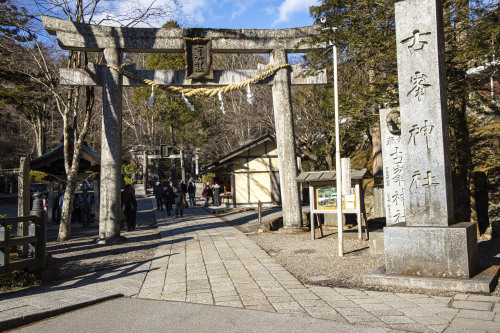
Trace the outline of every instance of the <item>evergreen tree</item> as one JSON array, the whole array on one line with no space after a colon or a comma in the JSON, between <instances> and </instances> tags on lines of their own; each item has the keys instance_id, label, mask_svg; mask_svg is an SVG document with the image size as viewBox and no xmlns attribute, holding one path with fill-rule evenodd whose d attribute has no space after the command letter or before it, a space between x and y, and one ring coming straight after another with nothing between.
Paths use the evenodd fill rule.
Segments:
<instances>
[{"instance_id":1,"label":"evergreen tree","mask_svg":"<svg viewBox=\"0 0 500 333\"><path fill-rule=\"evenodd\" d=\"M394 11L394 1L372 1L352 0L348 1L324 0L320 6L312 6L310 10L311 14L318 22L321 17L326 17L328 27L336 27L336 31L332 34L330 29L325 29L323 34L317 37L318 41L332 41L337 45L339 56L339 92L343 94L339 101L340 114L355 114L364 118L365 132L373 148L373 173L378 176L382 170L381 161L380 132L378 123L378 108L383 103L391 105L397 101L397 78ZM318 52L310 55L309 59L312 65L327 68L332 68L330 53Z\"/></svg>"},{"instance_id":2,"label":"evergreen tree","mask_svg":"<svg viewBox=\"0 0 500 333\"><path fill-rule=\"evenodd\" d=\"M145 109L146 115L152 118L160 124L159 142L154 142L155 138L149 138L143 137L143 144L146 143L157 145L166 141L173 145L191 143L199 143L200 139L200 126L204 127L204 122L200 120L200 104L193 100L197 98L191 98L191 103L196 103L195 112L189 110L181 99L179 93L174 93L159 89L154 89L154 102L152 107L145 107L147 99L151 96L151 87L134 89L133 96L134 105L137 110ZM147 70L183 70L185 65L184 54L176 53L149 53L144 64ZM169 21L161 27L167 29L174 29L180 27L176 21ZM168 128L167 131L162 130Z\"/></svg>"},{"instance_id":3,"label":"evergreen tree","mask_svg":"<svg viewBox=\"0 0 500 333\"><path fill-rule=\"evenodd\" d=\"M470 132L472 118L468 115L474 106L471 102L475 92L485 89L485 84L498 78L498 61L494 61L498 51L500 26L498 22L500 5L491 1L471 0L443 0L444 13L448 109L450 128L450 145L454 186L456 217L458 221L470 221L470 193L473 164L473 150ZM378 122L378 117L374 111L378 105L390 106L397 105L397 74L394 8L395 0L372 1L344 0L323 0L321 5L311 7L310 11L319 24L319 18L324 16L328 18L329 26L337 27L337 31L333 37L327 31L311 41L327 41L333 38L339 49L339 93L344 89L348 95L339 99L341 113L350 110L366 117L367 128ZM327 68L331 68L330 59L326 53L311 53L309 59L312 65ZM498 96L495 101L491 96L489 100L479 101L477 109L489 109L498 110ZM482 65L485 70L482 75L468 75L466 71ZM370 136L370 130L365 132Z\"/></svg>"}]
</instances>

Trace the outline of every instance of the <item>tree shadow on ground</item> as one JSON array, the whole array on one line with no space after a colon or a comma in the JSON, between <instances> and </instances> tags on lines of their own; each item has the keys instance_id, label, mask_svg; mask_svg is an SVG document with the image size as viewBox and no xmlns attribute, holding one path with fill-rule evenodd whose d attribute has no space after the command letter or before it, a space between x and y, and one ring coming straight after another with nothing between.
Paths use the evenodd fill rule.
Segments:
<instances>
[{"instance_id":1,"label":"tree shadow on ground","mask_svg":"<svg viewBox=\"0 0 500 333\"><path fill-rule=\"evenodd\" d=\"M155 268L150 269L145 267L141 270L141 266L145 265L149 260L146 261L120 265L110 269L96 271L89 274L73 277L69 279L59 280L55 282L38 287L30 288L17 291L13 291L2 295L2 301L47 293L55 291L61 291L74 289L91 285L97 282L105 282L115 280L119 278L127 277L148 272L159 269ZM156 258L154 259L160 259L166 257L170 257L179 253L173 253L171 254Z\"/></svg>"}]
</instances>

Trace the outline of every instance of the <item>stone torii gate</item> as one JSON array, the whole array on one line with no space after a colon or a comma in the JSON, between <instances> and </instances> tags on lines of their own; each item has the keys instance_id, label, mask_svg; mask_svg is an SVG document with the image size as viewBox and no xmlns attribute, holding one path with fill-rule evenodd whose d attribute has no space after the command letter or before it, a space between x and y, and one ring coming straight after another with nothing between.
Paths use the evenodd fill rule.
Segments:
<instances>
[{"instance_id":1,"label":"stone torii gate","mask_svg":"<svg viewBox=\"0 0 500 333\"><path fill-rule=\"evenodd\" d=\"M287 63L287 53L294 52L303 53L315 48L324 48L327 44L321 43L313 45L299 44L311 35L319 33L319 29L314 26L280 30L185 29L122 28L79 23L43 16L42 21L49 34L56 35L61 49L94 52L103 52L104 64L116 67L122 66L122 52L169 53L185 53L185 38L211 38L211 48L213 53L233 53L270 54L271 65L276 67ZM71 85L103 85L103 102L101 156L101 197L100 204L101 220L99 234L101 241L119 236L120 176L122 117L122 87L143 85L110 68L102 66L97 66L84 70L61 69L60 84ZM291 232L302 228L302 220L299 187L296 181L297 171L297 161L295 153L295 140L290 88L291 84L323 84L327 82L325 70L313 76L303 77L301 68L282 68L272 76L258 83L272 84L272 91L279 162L284 229ZM133 73L166 85L179 86L188 86L192 84L185 71L163 70L149 71L129 69ZM203 82L203 86L208 85L225 85L239 83L260 74L257 70L218 71L214 69L212 82Z\"/></svg>"}]
</instances>

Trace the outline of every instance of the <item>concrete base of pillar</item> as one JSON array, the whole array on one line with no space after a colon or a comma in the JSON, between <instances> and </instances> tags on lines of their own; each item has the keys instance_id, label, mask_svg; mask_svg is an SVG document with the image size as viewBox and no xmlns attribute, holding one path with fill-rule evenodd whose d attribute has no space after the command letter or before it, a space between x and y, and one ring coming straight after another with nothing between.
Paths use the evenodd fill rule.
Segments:
<instances>
[{"instance_id":1,"label":"concrete base of pillar","mask_svg":"<svg viewBox=\"0 0 500 333\"><path fill-rule=\"evenodd\" d=\"M143 184L134 184L133 186L135 190L135 194L136 198L146 198L147 196L147 195L144 188Z\"/></svg>"},{"instance_id":2,"label":"concrete base of pillar","mask_svg":"<svg viewBox=\"0 0 500 333\"><path fill-rule=\"evenodd\" d=\"M335 213L326 213L328 214L323 214L324 216L324 227L329 228L337 228L338 226L337 214ZM343 225L345 226L346 224L346 214L343 213L342 216Z\"/></svg>"},{"instance_id":3,"label":"concrete base of pillar","mask_svg":"<svg viewBox=\"0 0 500 333\"><path fill-rule=\"evenodd\" d=\"M488 294L494 290L497 282L500 266L493 266L481 271L470 279L452 279L424 277L418 277L395 275L390 275L386 273L385 266L382 266L377 269L363 276L363 281L364 285L389 287L399 289L402 291L410 289L432 290L443 291L467 293L471 293Z\"/></svg>"},{"instance_id":4,"label":"concrete base of pillar","mask_svg":"<svg viewBox=\"0 0 500 333\"><path fill-rule=\"evenodd\" d=\"M123 243L127 241L127 238L123 236L118 236L120 237L104 238L99 238L95 240L97 244L103 245L106 244L108 245L113 244L118 244Z\"/></svg>"},{"instance_id":5,"label":"concrete base of pillar","mask_svg":"<svg viewBox=\"0 0 500 333\"><path fill-rule=\"evenodd\" d=\"M384 254L384 234L382 229L378 229L370 232L369 240L370 254Z\"/></svg>"},{"instance_id":6,"label":"concrete base of pillar","mask_svg":"<svg viewBox=\"0 0 500 333\"><path fill-rule=\"evenodd\" d=\"M298 233L309 232L309 228L307 227L284 227L279 229L278 228L277 232L282 233L287 233L289 234L294 233Z\"/></svg>"},{"instance_id":7,"label":"concrete base of pillar","mask_svg":"<svg viewBox=\"0 0 500 333\"><path fill-rule=\"evenodd\" d=\"M477 236L476 223L472 222L464 222L445 227L406 226L404 222L385 227L384 232L385 262L386 274L393 275L440 278L463 279L469 279L474 276L478 268Z\"/></svg>"}]
</instances>

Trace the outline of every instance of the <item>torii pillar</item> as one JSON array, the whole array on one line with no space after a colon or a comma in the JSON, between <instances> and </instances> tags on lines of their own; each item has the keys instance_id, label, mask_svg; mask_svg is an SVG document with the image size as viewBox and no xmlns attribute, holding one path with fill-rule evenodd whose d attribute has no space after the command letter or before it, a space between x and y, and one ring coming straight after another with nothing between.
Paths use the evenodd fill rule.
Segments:
<instances>
[{"instance_id":1,"label":"torii pillar","mask_svg":"<svg viewBox=\"0 0 500 333\"><path fill-rule=\"evenodd\" d=\"M314 26L290 29L265 30L251 29L187 29L117 28L73 22L42 16L43 25L50 34L56 35L62 49L95 52L104 52L105 63L119 67L122 52L155 52L184 53L184 37L212 38L211 47L213 53L271 53L271 62L273 66L287 63L287 52L307 52L314 48L325 48L325 43L306 45L302 43L308 36L319 33L320 29ZM101 172L101 212L100 239L119 238L120 179L121 119L121 94L122 86L139 86L144 84L130 79L107 68L96 67L83 70L60 69L61 84L72 85L103 86L103 120ZM305 85L326 83L326 70L311 76L302 76L303 72L300 68L293 68L281 68L272 76L260 81L259 84L272 84L277 146L278 150L284 230L293 232L302 228L302 219L299 186L296 180L298 174L290 86L295 83ZM191 80L186 77L186 71L161 70L151 71L138 70L135 74L166 85L191 86ZM256 70L220 71L214 70L212 81L202 83L207 86L233 84L242 82L261 74Z\"/></svg>"},{"instance_id":2,"label":"torii pillar","mask_svg":"<svg viewBox=\"0 0 500 333\"><path fill-rule=\"evenodd\" d=\"M292 232L301 230L302 226L302 216L301 203L298 183L296 179L298 172L295 141L294 125L290 90L291 84L290 76L287 69L281 69L275 75L272 91L274 111L276 138L278 154L281 196L283 216L283 225L286 231ZM285 50L279 49L271 52L271 63L274 67L287 63L287 56Z\"/></svg>"},{"instance_id":3,"label":"torii pillar","mask_svg":"<svg viewBox=\"0 0 500 333\"><path fill-rule=\"evenodd\" d=\"M107 241L119 238L120 234L121 186L121 163L122 129L122 75L115 70L105 67L103 70L103 101L102 124L101 147L101 160L100 207L99 242L103 243ZM103 50L104 60L105 63L113 66L120 67L122 55L122 51L114 47L110 47Z\"/></svg>"}]
</instances>

